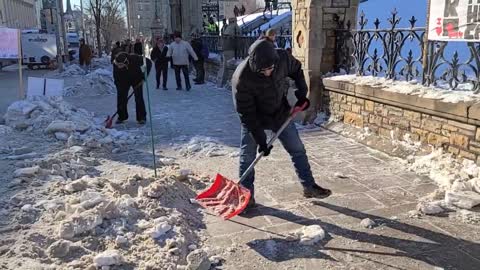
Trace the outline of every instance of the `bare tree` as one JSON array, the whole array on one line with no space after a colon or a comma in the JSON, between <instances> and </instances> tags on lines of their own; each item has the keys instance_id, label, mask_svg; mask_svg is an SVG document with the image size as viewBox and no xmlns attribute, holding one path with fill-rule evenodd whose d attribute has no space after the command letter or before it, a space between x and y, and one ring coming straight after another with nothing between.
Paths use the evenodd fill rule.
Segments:
<instances>
[{"instance_id":1,"label":"bare tree","mask_svg":"<svg viewBox=\"0 0 480 270\"><path fill-rule=\"evenodd\" d=\"M101 26L102 34L105 40L106 45L105 47L106 51L109 51L113 40L119 40L125 35L127 31L125 21L122 14L123 13L124 1L122 0L105 0L104 8L102 14L102 21Z\"/></svg>"},{"instance_id":2,"label":"bare tree","mask_svg":"<svg viewBox=\"0 0 480 270\"><path fill-rule=\"evenodd\" d=\"M102 15L102 9L104 8L105 4L105 0L89 0L89 6L88 10L92 16L94 18L96 31L97 45L98 56L101 57L102 55L101 44L101 34L100 29L101 31Z\"/></svg>"}]
</instances>

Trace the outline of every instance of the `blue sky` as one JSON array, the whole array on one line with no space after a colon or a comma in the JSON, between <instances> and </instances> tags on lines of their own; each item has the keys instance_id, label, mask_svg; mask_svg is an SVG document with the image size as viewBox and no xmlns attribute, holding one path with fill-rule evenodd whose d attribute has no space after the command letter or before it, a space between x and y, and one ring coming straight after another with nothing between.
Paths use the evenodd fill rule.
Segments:
<instances>
[{"instance_id":1,"label":"blue sky","mask_svg":"<svg viewBox=\"0 0 480 270\"><path fill-rule=\"evenodd\" d=\"M391 16L390 10L391 12L395 7L398 12L398 16L401 16L400 26L407 27L409 26L408 20L413 16L417 17L417 21L416 26L425 26L426 16L426 10L427 0L368 0L367 2L360 4L359 11L360 13L363 10L365 14L369 21L368 26L369 28L373 27L373 21L378 17L381 23L380 26L382 28L388 27L387 18Z\"/></svg>"}]
</instances>

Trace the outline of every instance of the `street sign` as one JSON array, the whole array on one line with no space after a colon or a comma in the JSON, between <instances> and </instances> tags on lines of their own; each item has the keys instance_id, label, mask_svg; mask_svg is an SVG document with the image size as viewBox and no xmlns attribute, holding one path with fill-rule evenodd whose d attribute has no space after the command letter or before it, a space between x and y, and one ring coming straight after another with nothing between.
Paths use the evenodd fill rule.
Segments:
<instances>
[{"instance_id":1,"label":"street sign","mask_svg":"<svg viewBox=\"0 0 480 270\"><path fill-rule=\"evenodd\" d=\"M430 10L428 26L428 40L449 41L463 41L476 42L480 41L480 1L476 0L430 0Z\"/></svg>"},{"instance_id":2,"label":"street sign","mask_svg":"<svg viewBox=\"0 0 480 270\"><path fill-rule=\"evenodd\" d=\"M19 30L15 29L7 28L0 28L0 41L0 59L18 59L19 57Z\"/></svg>"}]
</instances>

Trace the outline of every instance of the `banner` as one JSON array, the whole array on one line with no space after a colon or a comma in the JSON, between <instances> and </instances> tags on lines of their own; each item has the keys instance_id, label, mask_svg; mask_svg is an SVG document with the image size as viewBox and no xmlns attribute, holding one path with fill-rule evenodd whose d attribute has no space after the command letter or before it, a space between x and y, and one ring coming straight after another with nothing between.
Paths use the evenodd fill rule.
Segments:
<instances>
[{"instance_id":1,"label":"banner","mask_svg":"<svg viewBox=\"0 0 480 270\"><path fill-rule=\"evenodd\" d=\"M19 39L18 35L19 33L17 29L4 28L0 28L0 59L18 59L19 57Z\"/></svg>"},{"instance_id":2,"label":"banner","mask_svg":"<svg viewBox=\"0 0 480 270\"><path fill-rule=\"evenodd\" d=\"M463 41L476 42L480 41L480 0L430 0L430 7L428 37L429 40L449 41Z\"/></svg>"}]
</instances>

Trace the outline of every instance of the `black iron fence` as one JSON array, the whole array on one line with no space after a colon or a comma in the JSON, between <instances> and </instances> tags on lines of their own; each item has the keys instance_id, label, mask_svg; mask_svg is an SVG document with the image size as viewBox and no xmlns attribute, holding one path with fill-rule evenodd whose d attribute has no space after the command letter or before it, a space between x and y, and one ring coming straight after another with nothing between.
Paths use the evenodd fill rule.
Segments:
<instances>
[{"instance_id":1,"label":"black iron fence","mask_svg":"<svg viewBox=\"0 0 480 270\"><path fill-rule=\"evenodd\" d=\"M373 22L374 29L366 29L368 20L363 13L359 16L358 29L351 29L351 23L338 21L338 28L336 32L336 39L335 72L344 71L349 74L354 73L360 76L369 76L383 77L394 80L417 81L424 85L452 89L471 90L480 93L479 77L480 73L480 43L428 41L426 48L424 39L425 27L416 27L417 19L412 16L408 21L410 27L402 28L398 27L401 20L396 11L393 11L391 16L388 20L388 28L380 29L380 22L378 18Z\"/></svg>"},{"instance_id":2,"label":"black iron fence","mask_svg":"<svg viewBox=\"0 0 480 270\"><path fill-rule=\"evenodd\" d=\"M205 35L201 37L203 44L207 46L210 52L215 53L220 53L224 50L234 50L236 59L242 59L248 57L248 50L251 45L258 39L258 36L251 35L245 36L225 37L214 35ZM285 49L287 48L291 48L291 35L281 35L276 37L275 42L277 47Z\"/></svg>"}]
</instances>

